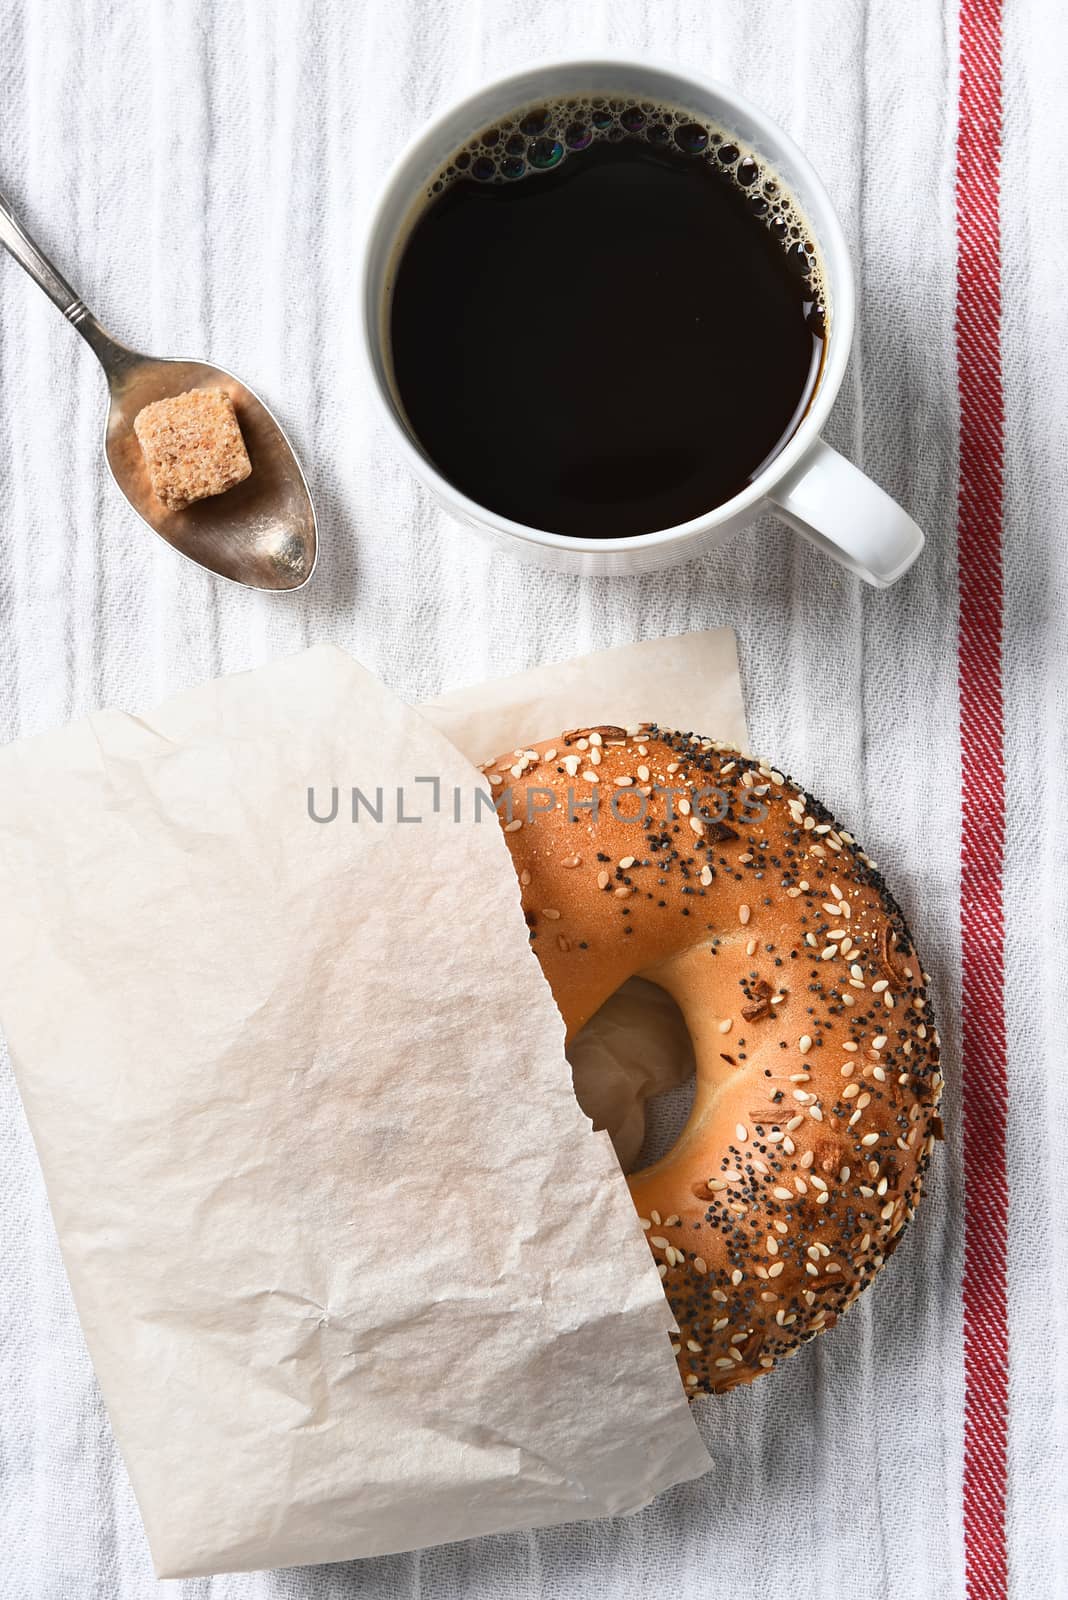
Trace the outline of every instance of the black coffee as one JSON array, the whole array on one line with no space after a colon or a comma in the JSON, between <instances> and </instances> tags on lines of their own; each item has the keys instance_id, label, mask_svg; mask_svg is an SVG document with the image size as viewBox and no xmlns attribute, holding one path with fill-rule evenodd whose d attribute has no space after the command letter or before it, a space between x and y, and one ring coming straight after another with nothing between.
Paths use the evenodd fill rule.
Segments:
<instances>
[{"instance_id":1,"label":"black coffee","mask_svg":"<svg viewBox=\"0 0 1068 1600\"><path fill-rule=\"evenodd\" d=\"M545 104L487 131L454 157L436 180L399 256L388 322L395 387L414 434L439 471L461 491L501 515L542 530L594 538L642 534L697 518L735 495L788 440L803 415L819 374L826 326L819 263L798 210L775 177L726 135L670 107L588 99Z\"/></svg>"}]
</instances>

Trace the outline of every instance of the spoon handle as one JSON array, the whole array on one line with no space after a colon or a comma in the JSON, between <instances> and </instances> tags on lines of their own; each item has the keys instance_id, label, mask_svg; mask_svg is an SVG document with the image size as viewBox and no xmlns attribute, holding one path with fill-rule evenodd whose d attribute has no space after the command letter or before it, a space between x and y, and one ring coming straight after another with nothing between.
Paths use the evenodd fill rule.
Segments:
<instances>
[{"instance_id":1,"label":"spoon handle","mask_svg":"<svg viewBox=\"0 0 1068 1600\"><path fill-rule=\"evenodd\" d=\"M85 339L109 374L130 364L137 356L111 338L17 218L8 200L0 193L0 241Z\"/></svg>"}]
</instances>

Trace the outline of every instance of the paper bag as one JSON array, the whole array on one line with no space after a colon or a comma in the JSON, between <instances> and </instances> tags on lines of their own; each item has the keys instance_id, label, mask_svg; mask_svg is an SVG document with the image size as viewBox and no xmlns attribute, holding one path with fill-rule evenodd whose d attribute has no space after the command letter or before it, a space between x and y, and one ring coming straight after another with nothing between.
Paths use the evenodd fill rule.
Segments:
<instances>
[{"instance_id":1,"label":"paper bag","mask_svg":"<svg viewBox=\"0 0 1068 1600\"><path fill-rule=\"evenodd\" d=\"M511 863L492 812L472 820L478 775L461 751L338 650L324 649L186 693L141 718L110 712L0 752L0 1008L78 1310L161 1577L324 1561L629 1510L709 1466L669 1353L670 1311L607 1138L593 1133L572 1096L560 1020L528 944Z\"/></svg>"}]
</instances>

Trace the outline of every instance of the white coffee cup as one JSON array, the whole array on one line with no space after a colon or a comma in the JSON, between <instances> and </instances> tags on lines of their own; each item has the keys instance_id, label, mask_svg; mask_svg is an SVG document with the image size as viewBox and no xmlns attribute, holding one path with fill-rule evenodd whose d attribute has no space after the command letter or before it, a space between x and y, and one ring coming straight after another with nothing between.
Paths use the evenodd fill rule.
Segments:
<instances>
[{"instance_id":1,"label":"white coffee cup","mask_svg":"<svg viewBox=\"0 0 1068 1600\"><path fill-rule=\"evenodd\" d=\"M839 221L814 170L795 144L751 103L724 85L661 65L609 57L537 65L490 84L442 113L419 134L394 166L369 224L360 286L363 334L373 382L394 441L412 468L446 510L497 546L543 567L578 574L627 575L667 567L705 554L768 509L844 566L877 587L890 586L914 563L924 544L924 534L899 504L820 437L847 366L854 327L855 291L851 261ZM687 523L641 535L606 539L562 535L521 524L484 507L455 488L432 464L408 425L391 379L387 314L394 270L408 230L425 202L428 181L472 135L519 108L549 98L598 92L638 97L680 106L735 135L782 179L804 213L822 261L829 315L827 348L819 381L801 423L780 451L742 492Z\"/></svg>"}]
</instances>

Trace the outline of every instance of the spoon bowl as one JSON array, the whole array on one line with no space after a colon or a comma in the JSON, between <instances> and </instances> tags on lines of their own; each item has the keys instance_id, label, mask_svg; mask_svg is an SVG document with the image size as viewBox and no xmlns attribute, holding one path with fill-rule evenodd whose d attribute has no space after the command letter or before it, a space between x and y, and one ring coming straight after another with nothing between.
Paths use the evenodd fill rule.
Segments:
<instances>
[{"instance_id":1,"label":"spoon bowl","mask_svg":"<svg viewBox=\"0 0 1068 1600\"><path fill-rule=\"evenodd\" d=\"M143 522L176 551L216 575L258 590L292 593L310 580L317 561L318 537L314 507L301 467L281 425L260 398L230 372L197 360L155 358L138 353L112 339L17 220L8 202L0 195L0 241L51 298L94 351L108 378L110 402L105 431L105 456L114 481ZM233 489L198 501L180 511L170 511L154 493L133 424L138 413L149 404L193 389L222 389L231 397L252 467L251 475Z\"/></svg>"},{"instance_id":2,"label":"spoon bowl","mask_svg":"<svg viewBox=\"0 0 1068 1600\"><path fill-rule=\"evenodd\" d=\"M128 363L106 363L111 398L105 430L105 453L112 477L135 511L149 527L180 553L220 576L263 590L286 591L301 588L313 574L317 555L317 527L313 505L300 465L278 421L259 397L231 373L199 361L150 358L127 351ZM206 498L178 511L169 510L155 495L133 427L135 416L149 403L194 389L223 389L231 397L252 466L250 477L223 494Z\"/></svg>"}]
</instances>

